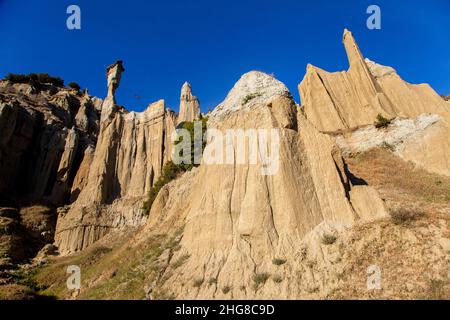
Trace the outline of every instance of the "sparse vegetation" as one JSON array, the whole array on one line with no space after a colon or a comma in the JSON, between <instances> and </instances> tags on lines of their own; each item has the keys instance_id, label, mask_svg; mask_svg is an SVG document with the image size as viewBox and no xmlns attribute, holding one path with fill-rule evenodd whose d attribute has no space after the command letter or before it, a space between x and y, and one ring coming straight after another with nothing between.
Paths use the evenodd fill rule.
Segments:
<instances>
[{"instance_id":1,"label":"sparse vegetation","mask_svg":"<svg viewBox=\"0 0 450 320\"><path fill-rule=\"evenodd\" d=\"M259 93L251 93L253 94L249 94L244 97L242 101L242 104L245 105L249 102L255 98L259 97L260 96L262 95Z\"/></svg>"},{"instance_id":2,"label":"sparse vegetation","mask_svg":"<svg viewBox=\"0 0 450 320\"><path fill-rule=\"evenodd\" d=\"M71 256L62 258L49 265L38 269L35 279L41 290L37 293L42 296L54 296L61 300L71 297L72 292L67 289L66 284L67 276L65 272L68 265L78 265L82 271L82 289L77 298L82 299L125 299L140 300L146 297L147 290L143 285L153 283L151 293L152 299L164 300L169 299L174 299L175 297L164 284L173 274L173 268L168 268L161 256L165 252L174 246L180 239L179 233L184 229L180 228L175 232L168 235L154 235L138 245L134 246L103 247L95 245ZM117 240L117 244L122 243L132 235L128 234L125 239Z\"/></svg>"},{"instance_id":3,"label":"sparse vegetation","mask_svg":"<svg viewBox=\"0 0 450 320\"><path fill-rule=\"evenodd\" d=\"M331 245L335 243L337 239L338 238L334 235L330 234L323 234L321 240L322 244L327 245Z\"/></svg>"},{"instance_id":4,"label":"sparse vegetation","mask_svg":"<svg viewBox=\"0 0 450 320\"><path fill-rule=\"evenodd\" d=\"M381 148L382 148L388 151L393 152L395 151L395 147L391 144L387 143L389 142L383 141L382 145L381 143Z\"/></svg>"},{"instance_id":5,"label":"sparse vegetation","mask_svg":"<svg viewBox=\"0 0 450 320\"><path fill-rule=\"evenodd\" d=\"M170 182L174 180L182 174L187 171L191 170L195 166L199 165L194 163L194 156L198 147L194 142L194 122L186 122L182 124L180 128L188 130L190 134L191 138L191 156L191 164L180 163L182 164L176 164L172 161L168 161L163 168L161 176L150 190L148 194L147 200L143 203L143 211L145 215L149 214L151 207L158 194L162 188ZM202 125L202 132L205 132L207 127L207 118L201 119ZM177 145L183 141L182 136L179 136L175 141L174 145ZM201 154L206 146L206 141L203 139Z\"/></svg>"},{"instance_id":6,"label":"sparse vegetation","mask_svg":"<svg viewBox=\"0 0 450 320\"><path fill-rule=\"evenodd\" d=\"M440 175L431 173L418 167L414 164L403 160L392 153L382 148L376 148L364 153L359 154L354 157L348 159L349 169L365 180L368 184L376 187L382 190L387 190L392 189L399 193L408 195L407 202L424 202L435 205L440 204L447 205L450 201L450 178ZM390 198L390 194L384 194L383 197Z\"/></svg>"},{"instance_id":7,"label":"sparse vegetation","mask_svg":"<svg viewBox=\"0 0 450 320\"><path fill-rule=\"evenodd\" d=\"M224 294L226 294L230 292L232 288L230 287L232 286L226 286L222 288L223 295Z\"/></svg>"},{"instance_id":8,"label":"sparse vegetation","mask_svg":"<svg viewBox=\"0 0 450 320\"><path fill-rule=\"evenodd\" d=\"M209 285L212 285L217 284L217 278L210 278L208 282Z\"/></svg>"},{"instance_id":9,"label":"sparse vegetation","mask_svg":"<svg viewBox=\"0 0 450 320\"><path fill-rule=\"evenodd\" d=\"M182 255L176 262L172 264L172 268L175 269L176 269L183 265L190 257L190 256L191 255L186 254Z\"/></svg>"},{"instance_id":10,"label":"sparse vegetation","mask_svg":"<svg viewBox=\"0 0 450 320\"><path fill-rule=\"evenodd\" d=\"M147 215L149 214L151 207L158 194L163 187L170 182L178 177L182 173L186 171L183 168L175 164L170 160L164 167L162 171L162 175L150 190L148 194L148 199L144 202L143 207L144 214Z\"/></svg>"},{"instance_id":11,"label":"sparse vegetation","mask_svg":"<svg viewBox=\"0 0 450 320\"><path fill-rule=\"evenodd\" d=\"M57 77L53 77L46 73L38 73L40 74L32 73L27 75L21 74L11 74L11 73L6 76L4 80L6 80L12 83L17 84L15 83L30 84L39 87L43 84L50 84L59 87L64 87L64 82L61 78Z\"/></svg>"},{"instance_id":12,"label":"sparse vegetation","mask_svg":"<svg viewBox=\"0 0 450 320\"><path fill-rule=\"evenodd\" d=\"M394 224L399 225L406 225L424 216L423 212L417 209L399 208L391 210L390 211L390 215L392 220Z\"/></svg>"},{"instance_id":13,"label":"sparse vegetation","mask_svg":"<svg viewBox=\"0 0 450 320\"><path fill-rule=\"evenodd\" d=\"M272 262L273 264L278 266L282 265L286 263L286 261L287 260L283 259L276 258L272 260Z\"/></svg>"},{"instance_id":14,"label":"sparse vegetation","mask_svg":"<svg viewBox=\"0 0 450 320\"><path fill-rule=\"evenodd\" d=\"M175 299L175 295L172 295L174 294L168 292L167 290L163 289L160 288L155 291L153 295L153 300L173 300Z\"/></svg>"},{"instance_id":15,"label":"sparse vegetation","mask_svg":"<svg viewBox=\"0 0 450 320\"><path fill-rule=\"evenodd\" d=\"M197 288L201 287L202 283L203 285L204 280L200 278L195 280L194 281L193 286Z\"/></svg>"},{"instance_id":16,"label":"sparse vegetation","mask_svg":"<svg viewBox=\"0 0 450 320\"><path fill-rule=\"evenodd\" d=\"M276 275L272 277L272 280L276 283L280 283L284 280L283 279L280 275Z\"/></svg>"},{"instance_id":17,"label":"sparse vegetation","mask_svg":"<svg viewBox=\"0 0 450 320\"><path fill-rule=\"evenodd\" d=\"M35 278L36 272L37 274L37 269L24 269L20 268L10 273L16 284L24 286L36 291L43 289L45 288L37 284L37 282Z\"/></svg>"},{"instance_id":18,"label":"sparse vegetation","mask_svg":"<svg viewBox=\"0 0 450 320\"><path fill-rule=\"evenodd\" d=\"M427 289L427 292L426 299L433 300L443 300L448 299L445 289L446 282L443 280L432 279Z\"/></svg>"},{"instance_id":19,"label":"sparse vegetation","mask_svg":"<svg viewBox=\"0 0 450 320\"><path fill-rule=\"evenodd\" d=\"M253 280L256 286L263 285L267 282L266 281L270 278L270 274L266 273L258 273L253 276Z\"/></svg>"},{"instance_id":20,"label":"sparse vegetation","mask_svg":"<svg viewBox=\"0 0 450 320\"><path fill-rule=\"evenodd\" d=\"M376 128L380 129L381 128L386 128L391 124L391 120L390 120L386 118L380 114L378 114L376 120L374 124Z\"/></svg>"},{"instance_id":21,"label":"sparse vegetation","mask_svg":"<svg viewBox=\"0 0 450 320\"><path fill-rule=\"evenodd\" d=\"M190 164L185 164L183 163L178 165L182 170L186 171L190 170L195 166L199 166L193 162L195 162L194 156L197 152L202 154L204 149L206 145L206 141L204 138L202 141L201 150L197 150L200 146L195 145L195 134L194 130L195 126L195 122L184 122L176 129L184 129L188 131L190 135L190 143L191 141L190 150L191 154L190 155ZM202 133L205 133L207 129L207 124L208 118L202 118L201 120L202 129ZM177 137L174 143L175 146L183 142L183 136L181 135ZM184 156L181 151L180 157Z\"/></svg>"},{"instance_id":22,"label":"sparse vegetation","mask_svg":"<svg viewBox=\"0 0 450 320\"><path fill-rule=\"evenodd\" d=\"M81 87L75 82L70 82L68 85L69 87L77 91L80 91Z\"/></svg>"},{"instance_id":23,"label":"sparse vegetation","mask_svg":"<svg viewBox=\"0 0 450 320\"><path fill-rule=\"evenodd\" d=\"M450 101L450 95L444 96L446 95L440 95L442 98L443 99L447 101Z\"/></svg>"}]
</instances>

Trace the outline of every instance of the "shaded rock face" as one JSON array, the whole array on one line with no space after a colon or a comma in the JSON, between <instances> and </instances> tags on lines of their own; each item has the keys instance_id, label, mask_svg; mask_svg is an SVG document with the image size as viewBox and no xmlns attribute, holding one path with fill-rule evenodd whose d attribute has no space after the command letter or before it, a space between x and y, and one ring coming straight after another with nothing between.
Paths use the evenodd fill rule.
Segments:
<instances>
[{"instance_id":1,"label":"shaded rock face","mask_svg":"<svg viewBox=\"0 0 450 320\"><path fill-rule=\"evenodd\" d=\"M227 142L233 151L233 162L228 164L208 164L204 162L197 168L162 189L152 207L146 227L141 236L145 237L152 232L164 233L176 226L184 227L181 248L172 258L173 263L186 256L190 257L182 266L178 266L176 274L167 274L168 279L162 286L180 298L224 298L231 292L223 292L222 288L229 287L234 298L253 298L259 296L251 287L255 273L269 272L273 266L272 260L278 257L293 261L300 250L301 240L318 225L324 222L346 226L363 219L373 219L387 215L383 203L375 190L365 185L355 186L347 175L346 167L338 149L330 137L319 132L299 113L286 88L283 84L269 75L252 71L241 78L218 108L211 113L207 127L224 132L228 130L265 129L278 131L280 138L280 169L273 175L261 175L261 164L253 164L247 159L243 164L237 161L238 141ZM214 280L214 284L195 289L189 284L194 279ZM258 139L258 144L268 143ZM207 144L205 154L211 145Z\"/></svg>"},{"instance_id":2,"label":"shaded rock face","mask_svg":"<svg viewBox=\"0 0 450 320\"><path fill-rule=\"evenodd\" d=\"M412 85L402 80L393 68L380 65L363 57L351 32L345 29L343 40L350 66L347 72L329 73L316 67L309 65L306 74L299 87L304 112L308 120L320 131L333 134L372 125L375 121L378 113L389 119L398 118L405 118L414 119L424 114L432 114L441 116L441 121L428 130L422 137L418 138L410 145L405 143L399 153L404 159L413 161L418 165L432 172L450 176L450 139L446 138L450 133L450 111L445 101L427 84Z\"/></svg>"},{"instance_id":3,"label":"shaded rock face","mask_svg":"<svg viewBox=\"0 0 450 320\"><path fill-rule=\"evenodd\" d=\"M35 90L31 85L23 84L14 84L4 81L0 87L0 126L2 133L0 140L0 196L11 205L11 200L28 201L45 201L51 204L59 205L68 201L72 182L80 164L80 159L88 145L94 144L98 133L98 113L95 109L90 96L86 94L81 94L69 89L61 88L50 90Z\"/></svg>"},{"instance_id":4,"label":"shaded rock face","mask_svg":"<svg viewBox=\"0 0 450 320\"><path fill-rule=\"evenodd\" d=\"M13 208L0 208L0 269L11 267L13 264L21 262L25 259L33 257L39 250L47 244L53 241L56 219L54 212L49 208L42 206L25 207L20 210Z\"/></svg>"},{"instance_id":5,"label":"shaded rock face","mask_svg":"<svg viewBox=\"0 0 450 320\"><path fill-rule=\"evenodd\" d=\"M200 119L200 105L199 101L197 97L193 96L190 84L187 82L185 82L181 90L180 103L179 113L177 121L178 124L184 122L191 122Z\"/></svg>"},{"instance_id":6,"label":"shaded rock face","mask_svg":"<svg viewBox=\"0 0 450 320\"><path fill-rule=\"evenodd\" d=\"M123 68L120 62L107 68L108 95L103 102L99 135L95 150L91 148L86 150L73 186L73 190L76 201L71 205L70 209L62 210L59 216L55 240L60 252L64 254L80 250L90 245L111 230L126 225L139 225L143 223L144 219L141 208L143 200L154 183L160 176L163 165L170 159L172 150L172 137L176 124L176 115L165 107L164 99L150 105L145 111L140 113L128 112L118 108L115 102L114 93L118 86Z\"/></svg>"}]
</instances>

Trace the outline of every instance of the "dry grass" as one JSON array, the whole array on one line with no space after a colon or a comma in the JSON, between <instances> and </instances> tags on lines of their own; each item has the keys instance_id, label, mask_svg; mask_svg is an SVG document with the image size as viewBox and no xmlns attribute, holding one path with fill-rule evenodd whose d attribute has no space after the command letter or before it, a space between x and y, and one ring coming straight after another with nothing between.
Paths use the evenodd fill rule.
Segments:
<instances>
[{"instance_id":1,"label":"dry grass","mask_svg":"<svg viewBox=\"0 0 450 320\"><path fill-rule=\"evenodd\" d=\"M154 298L167 299L173 298L172 294L163 288L163 277L165 266L158 260L162 253L168 250L174 251L177 247L176 234L171 236L155 235L144 242L131 248L128 241L121 240L122 245L114 249L95 245L75 255L56 259L49 265L38 271L35 279L42 286L47 287L39 294L55 296L62 299L69 298L72 293L66 287L67 276L66 271L68 265L76 265L80 267L81 273L81 289L77 299L125 299L140 300L145 298L144 286L151 283L156 283L154 290Z\"/></svg>"},{"instance_id":2,"label":"dry grass","mask_svg":"<svg viewBox=\"0 0 450 320\"><path fill-rule=\"evenodd\" d=\"M33 290L28 287L23 285L13 284L7 284L9 285L4 285L0 286L0 300L30 300L35 298L35 294L34 294Z\"/></svg>"},{"instance_id":3,"label":"dry grass","mask_svg":"<svg viewBox=\"0 0 450 320\"><path fill-rule=\"evenodd\" d=\"M390 210L390 215L392 220L394 224L399 225L407 225L411 223L413 221L420 219L420 218L425 216L424 212L414 208L410 209L406 208L396 208L398 209L394 209Z\"/></svg>"},{"instance_id":4,"label":"dry grass","mask_svg":"<svg viewBox=\"0 0 450 320\"><path fill-rule=\"evenodd\" d=\"M377 148L351 158L347 159L350 171L367 182L378 190L384 199L407 203L414 202L421 202L427 204L444 204L448 206L450 202L450 178L430 173L422 169L417 168L412 164L404 161L395 155L381 148Z\"/></svg>"},{"instance_id":5,"label":"dry grass","mask_svg":"<svg viewBox=\"0 0 450 320\"><path fill-rule=\"evenodd\" d=\"M450 178L431 173L417 168L411 163L406 162L387 150L379 148L345 159L352 173L377 189L388 207L391 218L369 223L356 225L351 231L351 235L346 243L345 268L340 275L341 284L337 291L328 297L332 299L449 299L450 289L448 266L448 258L439 244L450 236L445 230L450 224L449 210L450 206ZM372 265L380 266L382 274L382 290L368 290L366 285L367 277L367 268ZM436 278L445 280L432 280Z\"/></svg>"},{"instance_id":6,"label":"dry grass","mask_svg":"<svg viewBox=\"0 0 450 320\"><path fill-rule=\"evenodd\" d=\"M321 239L322 244L326 245L330 245L335 243L337 239L338 238L334 235L328 234L324 234Z\"/></svg>"}]
</instances>

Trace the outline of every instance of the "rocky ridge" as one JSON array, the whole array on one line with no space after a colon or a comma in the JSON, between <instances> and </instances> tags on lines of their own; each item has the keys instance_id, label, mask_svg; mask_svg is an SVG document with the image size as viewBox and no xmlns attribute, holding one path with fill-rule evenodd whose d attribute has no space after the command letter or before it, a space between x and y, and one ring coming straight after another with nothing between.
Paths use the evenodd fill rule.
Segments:
<instances>
[{"instance_id":1,"label":"rocky ridge","mask_svg":"<svg viewBox=\"0 0 450 320\"><path fill-rule=\"evenodd\" d=\"M350 66L347 72L329 73L316 67L309 65L305 76L299 86L303 109L308 120L312 122L316 128L322 132L337 134L341 132L346 132L345 137L352 137L349 133L365 126L370 126L376 121L377 115L381 115L388 119L400 118L405 119L414 119L424 114L431 114L440 116L440 121L431 126L420 139L415 139L412 144L405 143L401 150L396 151L406 160L410 160L432 172L446 175L450 175L450 140L446 138L450 133L450 110L444 100L427 84L412 85L402 80L393 68L380 65L364 58L351 32L345 29L343 40Z\"/></svg>"}]
</instances>

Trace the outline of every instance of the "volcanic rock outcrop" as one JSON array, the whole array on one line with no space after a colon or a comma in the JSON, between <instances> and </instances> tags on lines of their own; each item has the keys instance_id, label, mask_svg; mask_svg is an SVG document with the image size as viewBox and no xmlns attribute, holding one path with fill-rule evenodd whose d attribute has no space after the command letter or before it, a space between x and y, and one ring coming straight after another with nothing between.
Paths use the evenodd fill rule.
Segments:
<instances>
[{"instance_id":1,"label":"volcanic rock outcrop","mask_svg":"<svg viewBox=\"0 0 450 320\"><path fill-rule=\"evenodd\" d=\"M200 119L200 105L197 97L193 96L191 87L189 83L185 82L182 87L181 91L180 102L179 114L177 119L177 123L187 122L191 122Z\"/></svg>"},{"instance_id":2,"label":"volcanic rock outcrop","mask_svg":"<svg viewBox=\"0 0 450 320\"><path fill-rule=\"evenodd\" d=\"M184 228L180 250L171 258L174 262L186 256L191 257L173 273L167 267L165 286L178 297L189 298L222 298L231 290L233 298L267 297L267 292L257 292L251 288L255 275L273 271L272 259L279 258L295 265L296 257L301 250L300 243L305 236L323 222L341 229L359 220L369 220L386 216L384 206L376 191L364 184L355 184L348 172L338 149L330 137L317 131L299 112L287 88L272 76L259 72L251 72L242 76L223 102L210 114L208 130L215 129L224 134L233 130L275 130L279 135L279 168L271 174L262 175L263 162L253 163L247 153L243 162L238 160L242 151L240 144L250 147L254 143L275 153L277 148L257 134L253 142L249 136L220 141L225 151L222 162L211 164L204 159L200 166L162 189L152 207L143 237L154 232L167 232L176 226ZM193 279L207 280L214 279L213 284L196 288L190 283ZM218 147L217 143L209 141L203 156L213 152ZM296 282L292 280L292 287L279 296L287 296L296 290ZM227 292L221 290L227 286ZM228 156L232 161L226 162Z\"/></svg>"},{"instance_id":3,"label":"volcanic rock outcrop","mask_svg":"<svg viewBox=\"0 0 450 320\"><path fill-rule=\"evenodd\" d=\"M450 111L445 101L427 84L412 85L402 80L393 68L380 65L364 58L351 32L345 29L343 39L350 66L347 72L329 73L316 67L308 65L306 74L299 86L303 109L307 118L319 131L336 134L344 132L348 133L361 127L373 125L379 114L389 119L398 118L405 118L414 119L426 113L440 115L440 121L428 128L421 137L415 136L415 139L404 141L401 147L397 148L397 153L406 160L410 160L428 170L441 174L450 175L450 139L446 138L450 135Z\"/></svg>"},{"instance_id":4,"label":"volcanic rock outcrop","mask_svg":"<svg viewBox=\"0 0 450 320\"><path fill-rule=\"evenodd\" d=\"M107 68L108 95L105 99L101 108L101 119L98 139L94 152L91 148L86 151L75 181L74 187L78 188L76 200L71 206L60 210L56 233L55 242L62 254L66 254L85 248L100 238L112 229L127 225L132 226L139 225L145 221L141 208L143 199L160 175L163 165L170 159L172 150L172 134L175 130L176 120L176 115L165 107L164 99L149 105L147 109L141 113L129 112L118 107L115 101L115 92L120 83L121 75L124 70L120 61Z\"/></svg>"}]
</instances>

